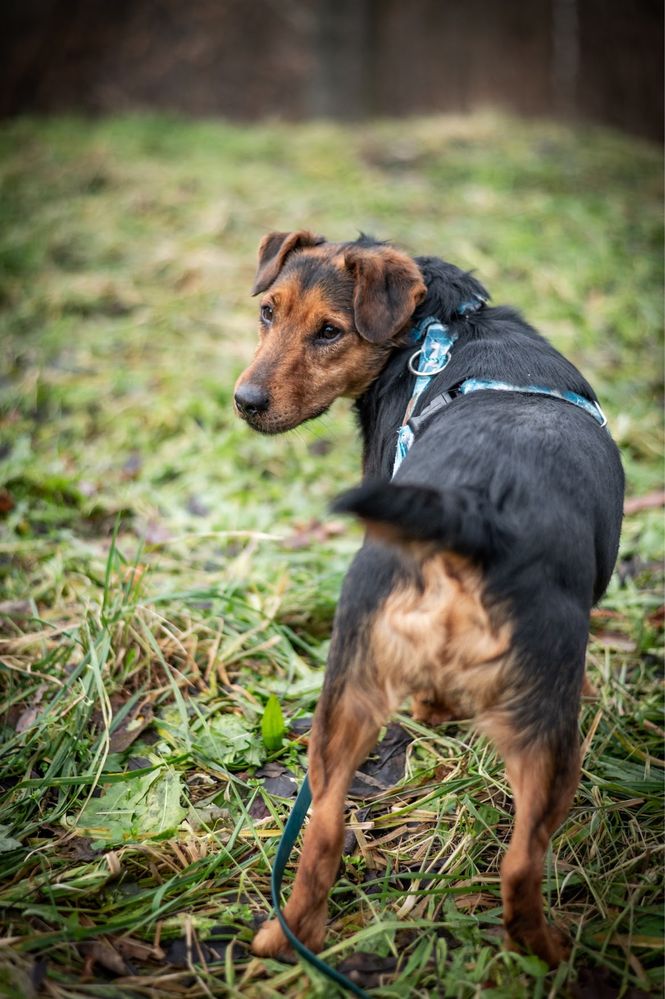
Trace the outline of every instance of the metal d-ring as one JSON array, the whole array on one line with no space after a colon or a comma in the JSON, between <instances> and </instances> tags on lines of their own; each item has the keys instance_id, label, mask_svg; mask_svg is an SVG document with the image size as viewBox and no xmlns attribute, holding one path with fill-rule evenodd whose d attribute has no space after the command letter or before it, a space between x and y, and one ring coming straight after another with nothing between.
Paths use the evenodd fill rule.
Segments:
<instances>
[{"instance_id":1,"label":"metal d-ring","mask_svg":"<svg viewBox=\"0 0 665 999\"><path fill-rule=\"evenodd\" d=\"M597 410L602 419L600 426L602 428L606 427L608 422L607 417L599 404L596 400L595 405Z\"/></svg>"},{"instance_id":2,"label":"metal d-ring","mask_svg":"<svg viewBox=\"0 0 665 999\"><path fill-rule=\"evenodd\" d=\"M414 367L414 363L417 357L423 353L423 347L412 354L408 363L408 368L411 373L417 376L422 376L431 377L443 371L449 362L450 358L450 353L447 352L444 356L443 362L437 369L421 371Z\"/></svg>"}]
</instances>

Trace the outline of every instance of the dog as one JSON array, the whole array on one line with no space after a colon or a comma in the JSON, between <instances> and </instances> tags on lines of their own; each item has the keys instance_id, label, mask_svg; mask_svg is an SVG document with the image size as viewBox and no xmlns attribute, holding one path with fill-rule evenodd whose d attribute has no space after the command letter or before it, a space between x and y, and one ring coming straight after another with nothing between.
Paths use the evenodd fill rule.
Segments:
<instances>
[{"instance_id":1,"label":"dog","mask_svg":"<svg viewBox=\"0 0 665 999\"><path fill-rule=\"evenodd\" d=\"M623 504L624 478L618 450L603 422L594 392L583 376L511 307L490 307L488 293L475 277L436 257L416 257L363 235L354 242L337 243L303 230L271 233L261 240L254 294L260 296L258 349L233 389L236 412L256 431L276 435L319 416L340 396L353 399L363 444L363 484L340 497L332 509L357 515L366 524L366 537L346 576L336 614L323 688L313 723L308 754L313 810L285 918L296 936L314 952L324 945L328 893L336 876L342 850L344 802L349 783L391 714L410 696L416 720L434 725L452 719L471 718L502 755L515 806L514 832L500 869L507 946L532 952L553 967L566 956L566 937L545 921L541 891L544 859L550 837L567 816L580 777L578 721L590 611L607 587L617 556ZM451 343L418 399L413 392L421 372L411 332L434 320ZM288 943L276 919L261 926L251 946L259 956L288 955ZM412 444L399 464L396 443L406 435Z\"/></svg>"}]
</instances>

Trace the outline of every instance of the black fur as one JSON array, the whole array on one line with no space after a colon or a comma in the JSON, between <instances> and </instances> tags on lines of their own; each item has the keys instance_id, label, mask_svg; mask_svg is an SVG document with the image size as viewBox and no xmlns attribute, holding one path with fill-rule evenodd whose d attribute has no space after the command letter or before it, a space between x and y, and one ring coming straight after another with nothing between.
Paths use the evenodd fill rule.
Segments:
<instances>
[{"instance_id":1,"label":"black fur","mask_svg":"<svg viewBox=\"0 0 665 999\"><path fill-rule=\"evenodd\" d=\"M483 565L489 603L509 609L520 675L514 707L517 722L527 738L544 736L560 744L577 737L575 731L591 606L604 594L616 560L622 515L624 480L618 451L607 430L577 406L545 396L487 391L456 398L422 430L391 484L397 432L414 384L406 364L414 348L395 349L381 375L356 404L364 445L365 485L339 499L335 508L357 513L365 519L390 523L408 539L428 540L478 559ZM454 311L475 293L488 297L476 278L434 257L416 258L429 292L413 317L437 316L459 334L448 367L434 379L417 406L420 413L434 396L470 377L498 379L517 384L537 383L596 399L586 379L512 308L488 306L462 320ZM373 581L409 571L398 553L368 540L357 555L343 589L336 626L352 633L383 599L385 587L372 588ZM333 643L326 688L336 685L335 672L344 671L344 656L335 656ZM358 592L366 590L374 596L359 602Z\"/></svg>"}]
</instances>

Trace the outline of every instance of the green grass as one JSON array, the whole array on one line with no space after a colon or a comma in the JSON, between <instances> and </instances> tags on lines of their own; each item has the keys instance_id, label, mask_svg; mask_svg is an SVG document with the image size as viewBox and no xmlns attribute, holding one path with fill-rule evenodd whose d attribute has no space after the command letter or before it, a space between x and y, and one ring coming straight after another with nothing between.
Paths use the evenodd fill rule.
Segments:
<instances>
[{"instance_id":1,"label":"green grass","mask_svg":"<svg viewBox=\"0 0 665 999\"><path fill-rule=\"evenodd\" d=\"M229 404L233 381L253 351L255 304L249 298L257 241L266 229L306 226L344 240L360 228L475 269L496 300L514 303L592 378L624 456L630 496L661 489L662 190L659 156L653 149L613 134L487 117L374 124L350 131L332 125L240 127L159 117L12 122L0 128L0 344L2 348L0 448L0 995L57 997L332 995L331 988L303 967L250 958L252 924L269 910L269 865L290 804L256 770L270 761L301 778L305 763L305 740L290 726L315 707L337 593L359 534L326 518L329 499L359 478L359 448L348 405L284 438L262 439L235 420ZM333 891L327 957L333 964L368 951L387 972L372 990L378 996L525 997L662 994L662 515L653 507L626 517L619 571L593 623L588 668L599 698L584 705L580 725L586 748L583 778L570 818L552 842L544 888L547 908L573 937L572 961L551 974L537 960L501 950L498 865L511 828L511 803L502 767L487 744L461 725L430 731L400 716L411 736L403 782L369 801L351 800L349 816L358 840ZM265 747L261 723L271 694L278 699L287 727L282 735L272 699Z\"/></svg>"}]
</instances>

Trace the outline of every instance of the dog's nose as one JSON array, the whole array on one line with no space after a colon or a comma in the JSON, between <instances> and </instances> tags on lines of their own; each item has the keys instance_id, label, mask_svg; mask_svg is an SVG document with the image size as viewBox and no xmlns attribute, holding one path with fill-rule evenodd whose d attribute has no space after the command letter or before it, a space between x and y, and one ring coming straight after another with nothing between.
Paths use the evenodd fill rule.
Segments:
<instances>
[{"instance_id":1,"label":"dog's nose","mask_svg":"<svg viewBox=\"0 0 665 999\"><path fill-rule=\"evenodd\" d=\"M262 387L252 382L248 382L237 387L234 397L235 403L240 413L245 416L250 416L264 412L268 409L269 403L269 396L266 390Z\"/></svg>"}]
</instances>

